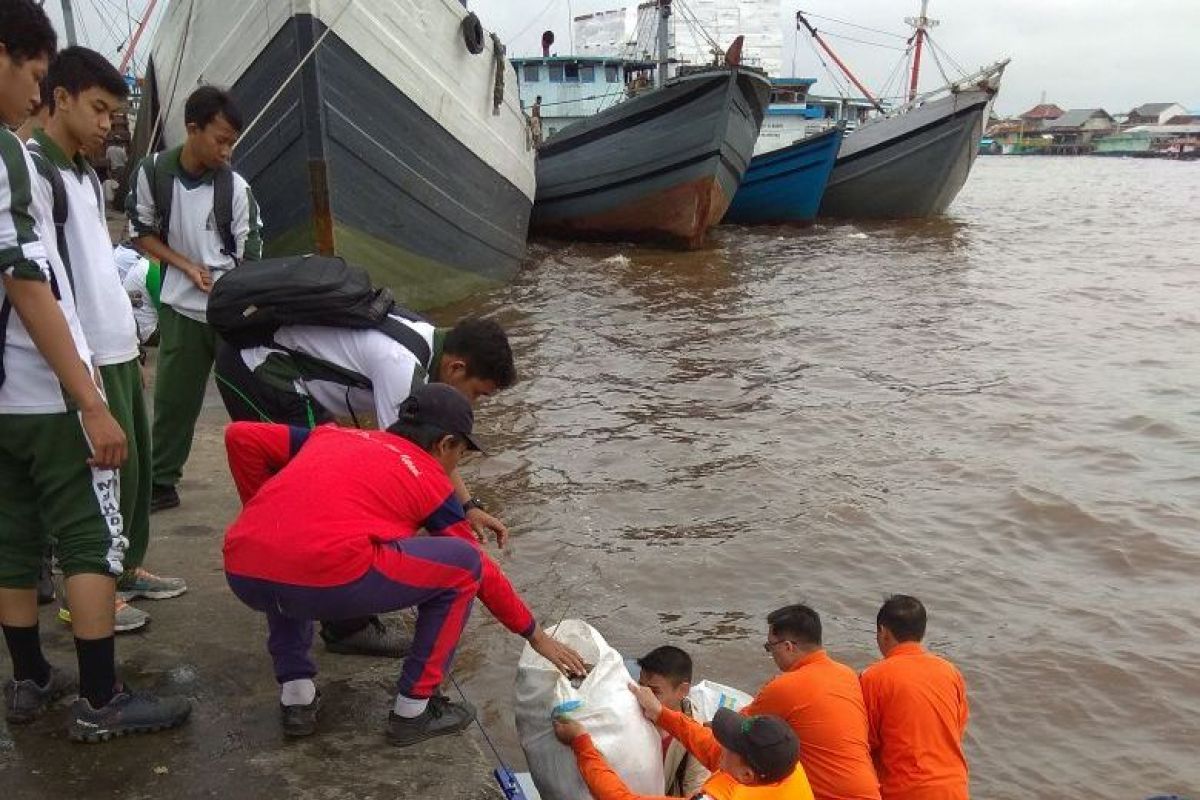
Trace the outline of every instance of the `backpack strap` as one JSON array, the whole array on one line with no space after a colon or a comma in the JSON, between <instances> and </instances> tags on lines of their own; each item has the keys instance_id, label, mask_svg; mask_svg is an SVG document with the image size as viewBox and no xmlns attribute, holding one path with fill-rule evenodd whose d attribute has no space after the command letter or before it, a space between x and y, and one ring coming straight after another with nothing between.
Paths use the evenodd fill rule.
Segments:
<instances>
[{"instance_id":1,"label":"backpack strap","mask_svg":"<svg viewBox=\"0 0 1200 800\"><path fill-rule=\"evenodd\" d=\"M161 164L164 153L160 152L154 155L149 166L152 194L158 219L159 235L163 242L168 245L169 229L172 210L175 176Z\"/></svg>"},{"instance_id":2,"label":"backpack strap","mask_svg":"<svg viewBox=\"0 0 1200 800\"><path fill-rule=\"evenodd\" d=\"M369 378L357 372L325 360L279 344L273 341L266 347L285 353L292 358L296 368L305 380L320 380L344 386L369 391L373 390L373 385Z\"/></svg>"},{"instance_id":3,"label":"backpack strap","mask_svg":"<svg viewBox=\"0 0 1200 800\"><path fill-rule=\"evenodd\" d=\"M674 790L682 791L684 781L689 763L689 759L692 758L691 753L685 749L682 759L680 761L674 774L669 789Z\"/></svg>"},{"instance_id":4,"label":"backpack strap","mask_svg":"<svg viewBox=\"0 0 1200 800\"><path fill-rule=\"evenodd\" d=\"M427 372L432 368L432 348L419 333L409 326L398 320L394 316L388 315L376 328L409 350Z\"/></svg>"},{"instance_id":5,"label":"backpack strap","mask_svg":"<svg viewBox=\"0 0 1200 800\"><path fill-rule=\"evenodd\" d=\"M214 199L214 219L217 231L222 241L222 252L237 261L237 254L236 241L232 231L233 213L234 173L230 168L222 168L215 173L213 181Z\"/></svg>"},{"instance_id":6,"label":"backpack strap","mask_svg":"<svg viewBox=\"0 0 1200 800\"><path fill-rule=\"evenodd\" d=\"M4 354L6 345L7 331L9 321L13 307L6 294L5 298L0 304L0 386L3 386L6 376L6 372L4 366Z\"/></svg>"},{"instance_id":7,"label":"backpack strap","mask_svg":"<svg viewBox=\"0 0 1200 800\"><path fill-rule=\"evenodd\" d=\"M161 162L164 156L163 152L155 153L149 166L153 199L158 218L158 225L159 237L169 248L169 228L172 211L175 177Z\"/></svg>"},{"instance_id":8,"label":"backpack strap","mask_svg":"<svg viewBox=\"0 0 1200 800\"><path fill-rule=\"evenodd\" d=\"M104 196L102 186L97 174L89 162L86 166L86 172L95 193L100 220L107 228L107 221L105 217L105 207Z\"/></svg>"},{"instance_id":9,"label":"backpack strap","mask_svg":"<svg viewBox=\"0 0 1200 800\"><path fill-rule=\"evenodd\" d=\"M74 282L65 230L69 211L65 187L61 174L57 167L50 162L40 145L35 141L31 141L27 146L38 173L50 183L52 191L52 214L56 235L57 251L66 270L69 283L74 290ZM50 283L55 298L61 300L61 291L52 268L50 274Z\"/></svg>"}]
</instances>

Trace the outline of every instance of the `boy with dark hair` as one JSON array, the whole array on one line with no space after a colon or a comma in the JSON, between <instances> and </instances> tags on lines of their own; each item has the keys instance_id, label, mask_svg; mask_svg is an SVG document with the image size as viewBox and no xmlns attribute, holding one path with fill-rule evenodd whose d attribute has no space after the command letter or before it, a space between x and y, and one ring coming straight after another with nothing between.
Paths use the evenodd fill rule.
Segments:
<instances>
[{"instance_id":1,"label":"boy with dark hair","mask_svg":"<svg viewBox=\"0 0 1200 800\"><path fill-rule=\"evenodd\" d=\"M464 729L474 718L474 709L438 694L476 595L509 630L526 638L533 649L569 675L586 671L578 653L545 634L500 568L479 548L448 478L467 449L480 449L472 434L473 414L465 396L443 383L420 386L401 408L398 421L384 432L323 426L313 429L235 421L225 434L231 470L245 507L225 535L225 571L233 592L247 605L267 615L270 650L281 691L281 716L286 735L302 736L314 733L320 700L313 681L317 669L308 653L313 637L313 620L361 617L416 606L417 616L412 648L404 662L387 730L390 743L403 746Z\"/></svg>"},{"instance_id":2,"label":"boy with dark hair","mask_svg":"<svg viewBox=\"0 0 1200 800\"><path fill-rule=\"evenodd\" d=\"M742 710L743 715L773 714L783 718L791 725L800 742L801 760L817 800L880 800L879 789L868 749L867 720L861 689L853 669L833 660L822 647L822 627L819 614L807 605L795 604L778 609L768 615L768 635L764 648L782 674L768 682L760 691L751 704Z\"/></svg>"},{"instance_id":3,"label":"boy with dark hair","mask_svg":"<svg viewBox=\"0 0 1200 800\"><path fill-rule=\"evenodd\" d=\"M692 658L683 649L664 644L636 661L640 669L638 684L651 690L655 696L666 708L694 719L691 703L688 697L693 678ZM665 795L673 797L693 797L708 779L710 772L697 758L689 753L685 745L665 731L661 731L662 737L665 783Z\"/></svg>"},{"instance_id":4,"label":"boy with dark hair","mask_svg":"<svg viewBox=\"0 0 1200 800\"><path fill-rule=\"evenodd\" d=\"M772 715L744 717L729 709L718 709L709 728L681 713L666 707L649 688L630 684L645 718L685 744L688 752L712 772L697 792L691 796L693 800L814 800L804 767L799 763L800 744L795 734L783 719ZM667 800L663 795L645 796L632 793L619 775L610 767L581 724L565 716L554 719L554 731L557 738L574 752L579 770L594 800Z\"/></svg>"},{"instance_id":5,"label":"boy with dark hair","mask_svg":"<svg viewBox=\"0 0 1200 800\"><path fill-rule=\"evenodd\" d=\"M122 535L116 471L126 457L126 437L109 410L91 372L91 354L77 317L70 279L54 244L53 198L33 176L37 170L24 146L7 128L19 126L40 101L40 81L45 77L57 40L43 11L29 0L0 0L0 271L3 281L0 303L0 621L13 666L13 678L4 685L5 716L11 724L28 723L41 715L54 700L75 690L76 678L48 664L41 649L35 587L48 538L55 536L69 600L75 611L74 637L79 666L79 699L72 705L68 730L72 740L97 741L121 735L173 727L185 721L191 706L183 699L164 700L127 690L116 680L113 632L115 577L121 574L125 540Z\"/></svg>"},{"instance_id":6,"label":"boy with dark hair","mask_svg":"<svg viewBox=\"0 0 1200 800\"><path fill-rule=\"evenodd\" d=\"M128 93L127 84L113 65L98 52L73 46L58 53L43 84L50 115L43 129L34 131L29 148L34 157L42 187L53 198L55 217L62 220L56 231L56 249L72 279L78 314L111 411L127 436L128 458L120 472L120 504L125 536L129 543L124 560L125 573L118 582L116 631L127 631L143 627L150 615L127 604L133 598L164 599L181 595L187 588L181 579L157 577L142 566L149 543L150 459L149 423L144 399L136 321L114 261L102 195L96 190L98 180L85 155L104 143L111 128L111 116L122 108ZM64 606L60 616L70 623L70 611Z\"/></svg>"},{"instance_id":7,"label":"boy with dark hair","mask_svg":"<svg viewBox=\"0 0 1200 800\"><path fill-rule=\"evenodd\" d=\"M11 105L2 110L6 115L3 123L10 128L19 126L36 107L39 75L43 76L57 49L57 35L52 24L39 4L28 0L4 0L0 5L0 46L3 50L5 73L2 77L5 82L5 101ZM34 90L33 104L17 109L27 98L18 95L17 80L23 81L20 89ZM23 80L15 73L26 70ZM31 79L35 81L31 87L27 81Z\"/></svg>"},{"instance_id":8,"label":"boy with dark hair","mask_svg":"<svg viewBox=\"0 0 1200 800\"><path fill-rule=\"evenodd\" d=\"M259 212L248 183L229 166L242 123L240 113L229 94L212 86L202 86L194 91L185 104L186 139L183 146L149 156L134 171L125 205L135 246L164 267L159 316L160 343L158 368L154 386L152 511L162 510L180 505L176 486L188 457L218 339L206 320L207 298L215 281L245 260L260 259L262 246Z\"/></svg>"},{"instance_id":9,"label":"boy with dark hair","mask_svg":"<svg viewBox=\"0 0 1200 800\"><path fill-rule=\"evenodd\" d=\"M224 344L217 349L216 382L230 417L236 421L268 421L309 428L338 419L350 419L360 428L369 417L382 429L396 422L402 402L429 381L448 384L462 393L473 403L513 384L516 377L512 351L503 328L492 319L466 318L447 331L422 320L393 316L389 323L412 339L411 343L377 329L354 329L312 325L283 326L273 333L274 345L240 349ZM348 654L400 657L407 645L403 637L376 618L328 621L322 625L321 636L329 651ZM465 507L468 520L480 536L492 531L502 545L507 535L506 527L475 500L456 470L451 475L458 499Z\"/></svg>"},{"instance_id":10,"label":"boy with dark hair","mask_svg":"<svg viewBox=\"0 0 1200 800\"><path fill-rule=\"evenodd\" d=\"M508 388L517 380L512 351L506 333L495 320L469 317L461 320L446 333L442 350L463 360L466 366L466 378L476 380L476 390L482 390L488 382L495 385L494 391Z\"/></svg>"},{"instance_id":11,"label":"boy with dark hair","mask_svg":"<svg viewBox=\"0 0 1200 800\"><path fill-rule=\"evenodd\" d=\"M966 800L969 796L968 768L962 745L969 714L964 679L952 663L926 651L920 644L926 629L926 609L916 597L895 594L887 599L877 614L877 644L884 658L864 670L860 678L869 722L870 747L880 781L883 800Z\"/></svg>"}]
</instances>

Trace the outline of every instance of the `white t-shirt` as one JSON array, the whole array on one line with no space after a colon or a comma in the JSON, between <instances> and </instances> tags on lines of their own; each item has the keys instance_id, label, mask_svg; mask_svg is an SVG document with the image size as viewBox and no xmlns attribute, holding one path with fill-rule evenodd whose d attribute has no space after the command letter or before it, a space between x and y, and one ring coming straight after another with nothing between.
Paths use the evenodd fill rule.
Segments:
<instances>
[{"instance_id":1,"label":"white t-shirt","mask_svg":"<svg viewBox=\"0 0 1200 800\"><path fill-rule=\"evenodd\" d=\"M378 330L358 330L317 326L287 326L276 331L274 339L279 345L362 375L371 381L371 391L324 380L297 378L293 387L297 393L307 395L335 416L355 418L373 414L378 428L385 428L398 420L398 407L418 387L428 382L429 377L424 367L406 347ZM285 351L264 347L242 349L241 356L245 364L253 371L261 367L271 353L287 355ZM433 348L434 326L428 323L399 320L413 329Z\"/></svg>"},{"instance_id":2,"label":"white t-shirt","mask_svg":"<svg viewBox=\"0 0 1200 800\"><path fill-rule=\"evenodd\" d=\"M71 273L77 310L96 366L107 366L126 363L138 357L137 328L130 303L113 259L113 250L102 204L98 205L96 193L90 178L82 168L82 156L73 167L63 167L68 162L61 150L42 130L33 135L43 152L62 177L69 214L65 224L66 253L58 253ZM52 197L50 181L39 174L35 178Z\"/></svg>"},{"instance_id":3,"label":"white t-shirt","mask_svg":"<svg viewBox=\"0 0 1200 800\"><path fill-rule=\"evenodd\" d=\"M223 245L214 216L214 190L211 175L199 180L187 177L179 166L179 148L148 157L167 160L159 168L175 172L167 245L195 263L208 266L215 282L238 264L235 259L223 253ZM261 219L248 183L236 172L233 177L232 230L238 258L255 260L261 257ZM161 301L181 314L197 321L206 322L207 295L179 270L164 266ZM133 237L158 233L157 215L149 167L145 161L137 169L127 204Z\"/></svg>"},{"instance_id":4,"label":"white t-shirt","mask_svg":"<svg viewBox=\"0 0 1200 800\"><path fill-rule=\"evenodd\" d=\"M0 125L0 272L9 275L27 274L36 269L48 281L53 274L59 288L59 302L81 360L90 367L91 355L77 316L69 279L55 248L43 245L54 240L51 193L42 180L33 180L36 168L24 146L14 134ZM64 391L55 374L31 340L14 308L9 315L2 358L6 379L0 387L0 414L37 414L65 412L67 407ZM8 298L0 282L0 305Z\"/></svg>"},{"instance_id":5,"label":"white t-shirt","mask_svg":"<svg viewBox=\"0 0 1200 800\"><path fill-rule=\"evenodd\" d=\"M141 343L145 343L158 328L158 314L149 290L147 280L151 262L139 254L135 249L118 244L114 249L114 259L126 293L129 299L137 325L138 338Z\"/></svg>"}]
</instances>

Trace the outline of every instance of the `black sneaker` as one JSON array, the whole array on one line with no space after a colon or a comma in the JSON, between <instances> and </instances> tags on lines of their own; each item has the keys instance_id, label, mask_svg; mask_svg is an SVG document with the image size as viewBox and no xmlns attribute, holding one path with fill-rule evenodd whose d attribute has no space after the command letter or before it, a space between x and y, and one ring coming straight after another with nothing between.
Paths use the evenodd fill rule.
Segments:
<instances>
[{"instance_id":1,"label":"black sneaker","mask_svg":"<svg viewBox=\"0 0 1200 800\"><path fill-rule=\"evenodd\" d=\"M150 505L150 509L151 513L178 507L181 502L177 491L174 486L156 485L152 486Z\"/></svg>"},{"instance_id":2,"label":"black sneaker","mask_svg":"<svg viewBox=\"0 0 1200 800\"><path fill-rule=\"evenodd\" d=\"M9 681L4 685L5 715L8 722L14 724L26 724L32 722L44 713L53 702L77 691L78 684L74 675L51 666L49 676L44 686L40 686L33 680Z\"/></svg>"},{"instance_id":3,"label":"black sneaker","mask_svg":"<svg viewBox=\"0 0 1200 800\"><path fill-rule=\"evenodd\" d=\"M280 704L282 728L285 736L297 738L312 735L316 729L318 714L321 703L321 694L318 690L313 701L306 705L288 705Z\"/></svg>"},{"instance_id":4,"label":"black sneaker","mask_svg":"<svg viewBox=\"0 0 1200 800\"><path fill-rule=\"evenodd\" d=\"M36 588L37 592L37 601L39 606L46 605L53 603L56 598L56 585L53 577L51 557L47 556L44 560Z\"/></svg>"},{"instance_id":5,"label":"black sneaker","mask_svg":"<svg viewBox=\"0 0 1200 800\"><path fill-rule=\"evenodd\" d=\"M470 725L476 716L476 709L468 703L455 703L443 695L436 695L430 699L426 710L414 718L404 718L390 712L386 735L390 744L402 747L411 745L428 739L461 731Z\"/></svg>"},{"instance_id":6,"label":"black sneaker","mask_svg":"<svg viewBox=\"0 0 1200 800\"><path fill-rule=\"evenodd\" d=\"M95 743L130 734L147 733L165 730L177 727L187 720L191 710L191 703L185 698L173 697L161 698L148 693L131 691L126 687L100 709L94 709L85 698L79 698L72 704L68 726L68 734L73 741Z\"/></svg>"},{"instance_id":7,"label":"black sneaker","mask_svg":"<svg viewBox=\"0 0 1200 800\"><path fill-rule=\"evenodd\" d=\"M394 626L390 628L377 617L371 617L365 627L351 633L340 635L324 624L320 633L327 650L332 653L397 658L403 658L411 649L411 640L405 633Z\"/></svg>"}]
</instances>

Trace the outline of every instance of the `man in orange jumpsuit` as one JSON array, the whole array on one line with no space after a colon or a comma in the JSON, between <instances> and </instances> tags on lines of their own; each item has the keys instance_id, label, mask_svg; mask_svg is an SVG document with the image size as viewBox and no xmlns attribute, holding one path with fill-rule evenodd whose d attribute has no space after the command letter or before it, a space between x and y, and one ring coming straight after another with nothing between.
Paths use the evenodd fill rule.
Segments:
<instances>
[{"instance_id":1,"label":"man in orange jumpsuit","mask_svg":"<svg viewBox=\"0 0 1200 800\"><path fill-rule=\"evenodd\" d=\"M681 712L665 708L650 688L630 684L647 719L682 743L712 774L692 800L814 800L803 768L798 763L799 744L791 728L781 719L769 716L743 717L728 709L717 710L710 729ZM556 737L574 751L582 775L594 800L673 800L666 795L635 795L608 764L581 724L568 718L556 718L554 724Z\"/></svg>"},{"instance_id":2,"label":"man in orange jumpsuit","mask_svg":"<svg viewBox=\"0 0 1200 800\"><path fill-rule=\"evenodd\" d=\"M746 716L769 714L781 717L789 723L800 741L800 760L811 784L816 800L880 800L879 787L868 748L867 715L857 676L852 669L831 659L822 646L821 617L807 605L796 604L779 609L768 615L768 637L764 647L782 673L765 685L751 704L741 711Z\"/></svg>"},{"instance_id":3,"label":"man in orange jumpsuit","mask_svg":"<svg viewBox=\"0 0 1200 800\"><path fill-rule=\"evenodd\" d=\"M917 598L896 594L886 601L877 614L877 642L884 659L870 666L860 677L869 720L870 747L880 780L883 800L967 800L969 794L967 765L961 743L968 719L968 706L964 681L958 670L949 662L924 650L920 643L926 630L926 609Z\"/></svg>"}]
</instances>

